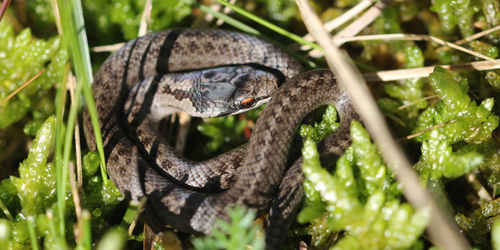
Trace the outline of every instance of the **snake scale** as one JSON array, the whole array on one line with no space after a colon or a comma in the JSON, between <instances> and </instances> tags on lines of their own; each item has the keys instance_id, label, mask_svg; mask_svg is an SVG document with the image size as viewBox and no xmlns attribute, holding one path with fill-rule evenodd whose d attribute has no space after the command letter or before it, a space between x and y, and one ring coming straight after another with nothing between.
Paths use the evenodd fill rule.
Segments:
<instances>
[{"instance_id":1,"label":"snake scale","mask_svg":"<svg viewBox=\"0 0 500 250\"><path fill-rule=\"evenodd\" d=\"M336 106L341 120L341 127L324 141L323 152L340 155L350 144L349 128L350 120L360 120L347 94L340 87L329 70L316 70L301 74L302 68L293 58L274 45L250 35L230 31L203 29L176 29L150 34L127 43L107 59L96 75L92 86L107 160L107 171L112 181L127 199L132 200L148 197L143 214L146 222L156 233L167 230L167 226L186 233L210 235L216 218L229 220L226 208L243 205L259 214L271 208L266 233L266 249L277 249L282 245L296 209L303 196L302 182L304 178L300 168L301 158L294 162L286 162L297 127L305 115L321 105L332 104ZM193 162L176 155L169 144L160 136L156 125L165 115L182 109L194 116L209 117L240 113L270 101L257 122L249 143L210 160L202 162ZM87 108L84 115L84 125L87 141L91 150L96 150L95 138Z\"/></svg>"}]
</instances>

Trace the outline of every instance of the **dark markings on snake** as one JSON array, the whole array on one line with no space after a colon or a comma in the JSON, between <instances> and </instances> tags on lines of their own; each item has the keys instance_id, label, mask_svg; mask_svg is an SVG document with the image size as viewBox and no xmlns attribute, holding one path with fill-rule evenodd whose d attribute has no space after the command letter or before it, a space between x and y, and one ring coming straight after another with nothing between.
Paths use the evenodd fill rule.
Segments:
<instances>
[{"instance_id":1,"label":"dark markings on snake","mask_svg":"<svg viewBox=\"0 0 500 250\"><path fill-rule=\"evenodd\" d=\"M136 102L135 101L137 98L140 91L139 90L140 88L144 88L141 86L145 86L143 85L147 84L147 81L141 81L139 84L139 86L134 93L133 97L132 98L132 99L134 102L134 105L130 105L129 107L126 111L122 112L126 115L130 114L130 112L132 112L133 107L138 105L135 105Z\"/></svg>"},{"instance_id":2,"label":"dark markings on snake","mask_svg":"<svg viewBox=\"0 0 500 250\"><path fill-rule=\"evenodd\" d=\"M144 75L144 67L146 60L147 56L149 53L150 48L153 41L151 40L150 40L142 56L139 69L139 80L141 80L141 81L145 78Z\"/></svg>"},{"instance_id":3,"label":"dark markings on snake","mask_svg":"<svg viewBox=\"0 0 500 250\"><path fill-rule=\"evenodd\" d=\"M157 74L165 74L169 72L169 60L172 49L177 39L183 31L182 29L178 29L176 30L171 30L170 32L165 39L160 50L156 66L156 70Z\"/></svg>"},{"instance_id":4,"label":"dark markings on snake","mask_svg":"<svg viewBox=\"0 0 500 250\"><path fill-rule=\"evenodd\" d=\"M108 126L112 120L113 116L109 115L109 116L105 117L101 123L102 137L104 139L109 138L108 146L104 148L105 152L105 156L108 158L109 157L114 145L120 140L112 130L108 129L103 129L102 126ZM122 77L121 82L121 87L119 95L121 96L125 96L128 94L129 88L127 87L127 83L128 71L131 58L134 49L139 39L134 40L129 50L127 59L125 63ZM112 107L113 113L121 109L123 100L117 103ZM108 87L106 80L101 80L103 87ZM100 100L105 100L102 102L106 102L104 97ZM112 73L114 72L109 72Z\"/></svg>"},{"instance_id":5,"label":"dark markings on snake","mask_svg":"<svg viewBox=\"0 0 500 250\"><path fill-rule=\"evenodd\" d=\"M138 38L137 40L135 40L130 48L130 49L127 60L125 64L125 69L123 73L121 93L119 94L127 94L128 90L127 86L127 82L129 66L132 55L136 45L139 40Z\"/></svg>"},{"instance_id":6,"label":"dark markings on snake","mask_svg":"<svg viewBox=\"0 0 500 250\"><path fill-rule=\"evenodd\" d=\"M284 73L277 69L273 68L257 63L248 63L242 65L247 65L252 67L256 69L262 70L270 73L277 77L279 79L278 86L281 86L287 79L284 74Z\"/></svg>"},{"instance_id":7,"label":"dark markings on snake","mask_svg":"<svg viewBox=\"0 0 500 250\"><path fill-rule=\"evenodd\" d=\"M154 97L157 92L159 83L162 79L162 75L158 75L153 78L153 79L145 95L144 100L142 104L137 112L137 114L129 125L133 128L135 128L144 121L149 113L149 109L150 110L153 103Z\"/></svg>"},{"instance_id":8,"label":"dark markings on snake","mask_svg":"<svg viewBox=\"0 0 500 250\"><path fill-rule=\"evenodd\" d=\"M176 89L172 91L170 87L171 86L165 85L165 87L163 90L163 94L169 94L173 96L176 100L181 101L188 98L192 101L193 95L194 94L189 91L181 90Z\"/></svg>"},{"instance_id":9,"label":"dark markings on snake","mask_svg":"<svg viewBox=\"0 0 500 250\"><path fill-rule=\"evenodd\" d=\"M226 208L241 204L247 204L251 210L261 215L272 203L273 210L266 228L266 249L280 249L287 230L294 216L294 210L300 202L304 193L302 185L303 176L297 159L289 171L286 162L294 157L289 154L296 128L304 116L313 109L326 104L335 104L341 120L340 128L326 139L323 152L342 153L350 143L349 130L350 121L359 119L348 98L338 85L334 76L328 70L316 70L294 77L301 72L301 67L294 59L275 46L252 36L231 31L192 29L166 31L147 35L129 43L108 58L99 71L92 86L96 102L99 124L103 132L108 174L116 186L128 199L136 201L144 197L149 197L143 214L146 222L156 234L165 230L166 225L183 232L198 234L211 234L215 219L230 220ZM281 86L274 94L257 122L249 144L207 161L199 163L191 162L177 155L163 138L157 135L149 122L159 117L144 117L144 113L154 115L148 109L156 91L166 91L166 98L158 104L167 106L175 102L185 108L191 105L200 105L199 109L185 109L195 115L200 115L200 110L209 111L205 106L219 101L219 93L205 93L195 87L196 79L189 79L192 91L176 90L172 87L158 89L155 82L147 91L144 103L134 102L134 110L139 110L133 120L134 126L138 125L137 130L126 126L122 114L123 104L133 86L139 83L127 79L134 79L156 77L153 81L159 81L159 74L169 73L169 63L177 68L181 66L186 70L200 68L200 62L208 68L236 65L246 65L276 75ZM161 47L157 58L150 56L138 56L136 42L152 41L151 48ZM86 109L85 114L86 139L91 150L96 150L96 144L89 115ZM187 50L176 51L176 56L188 55L191 48L200 60L170 61L173 46L178 46ZM259 90L275 89L277 83L264 81L259 84L268 84ZM128 70L133 61L133 65L142 65L139 70ZM333 142L340 142L341 148L332 148ZM138 147L139 154L130 152L133 147ZM214 192L217 188L227 189L223 192ZM211 87L222 93L221 87ZM215 109L224 113L225 107ZM152 70L148 65L157 65ZM178 39L182 35L187 39ZM244 101L249 105L252 101ZM220 114L211 112L213 116Z\"/></svg>"}]
</instances>

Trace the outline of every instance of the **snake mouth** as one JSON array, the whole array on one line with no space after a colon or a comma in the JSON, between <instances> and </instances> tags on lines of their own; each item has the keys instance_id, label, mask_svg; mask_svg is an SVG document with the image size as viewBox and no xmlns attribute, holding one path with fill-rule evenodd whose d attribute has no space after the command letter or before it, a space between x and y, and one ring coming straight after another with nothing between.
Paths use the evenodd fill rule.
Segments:
<instances>
[{"instance_id":1,"label":"snake mouth","mask_svg":"<svg viewBox=\"0 0 500 250\"><path fill-rule=\"evenodd\" d=\"M221 117L243 113L258 107L264 104L267 104L271 98L271 96L267 96L269 97L263 97L256 99L256 100L255 104L248 108L240 108L240 107L239 103L235 103L233 104L224 111L218 115L214 117Z\"/></svg>"}]
</instances>

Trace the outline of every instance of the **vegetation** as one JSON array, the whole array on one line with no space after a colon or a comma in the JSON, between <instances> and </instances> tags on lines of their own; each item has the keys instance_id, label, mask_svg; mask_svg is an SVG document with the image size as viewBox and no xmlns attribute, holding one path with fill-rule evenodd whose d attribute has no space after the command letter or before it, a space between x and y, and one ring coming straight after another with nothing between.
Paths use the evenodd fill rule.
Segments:
<instances>
[{"instance_id":1,"label":"vegetation","mask_svg":"<svg viewBox=\"0 0 500 250\"><path fill-rule=\"evenodd\" d=\"M176 27L215 25L216 19L210 19L202 11L210 11L205 5L218 3L182 0L154 1L150 18L142 19L145 0L82 1L83 16L74 16L80 1L25 0L11 5L0 22L0 102L35 75L45 70L39 77L0 107L0 249L107 249L140 248L144 239L141 220L132 232L126 232L141 206L128 203L100 169L102 160L97 152L89 152L83 142L81 187L74 185L76 179L67 168L81 156L71 146L75 119L84 106L77 100L82 94L89 103L88 87L92 70L96 71L109 54L91 52L92 64L85 64L85 52L91 47L118 43L136 38L142 20L149 20L149 31L156 31ZM423 186L428 188L445 210L452 214L472 245L480 249L498 249L500 202L496 197L500 180L500 158L498 151L499 106L496 102L500 87L500 70L449 71L443 67L436 66L428 77L399 80L387 83L370 83L369 87L412 161ZM314 126L303 125L298 133L306 139L303 148L306 199L293 227L289 232L286 247L291 248L302 240L313 249L421 249L434 248L424 233L430 218L429 209L415 209L404 199L402 186L386 166L378 149L360 123L351 124L352 144L333 170L321 168L316 144L337 128L335 107L328 107L321 121ZM497 58L500 32L494 31L469 41L464 38L500 25L500 7L497 0L436 0L428 1L406 0L392 2L358 35L379 34L425 34L452 42L491 58ZM431 41L387 40L358 40L342 46L365 72L395 69L416 69L427 66L462 64L482 60L478 57ZM309 57L294 44L306 31L294 0L242 0L235 3L240 13L219 14L225 21L221 28L237 28L267 37L295 53L307 69L327 66L322 58ZM258 109L241 116L193 120L188 141L190 159L205 159L221 153L248 140L250 130L262 109ZM200 249L246 249L245 244L261 250L263 242L260 226L251 226L256 214L246 214L244 208L236 208L231 212L232 223L220 222L213 237L187 239L183 242ZM327 22L349 11L359 0L316 1L310 2L323 21ZM66 101L66 84L72 80L71 69L76 71L78 86L73 104L69 108ZM76 20L84 17L89 43L82 36ZM335 29L334 35L348 26L349 22ZM292 33L288 34L273 28L271 23ZM165 249L164 245L155 242L155 249ZM52 6L57 6L62 16L58 17Z\"/></svg>"}]
</instances>

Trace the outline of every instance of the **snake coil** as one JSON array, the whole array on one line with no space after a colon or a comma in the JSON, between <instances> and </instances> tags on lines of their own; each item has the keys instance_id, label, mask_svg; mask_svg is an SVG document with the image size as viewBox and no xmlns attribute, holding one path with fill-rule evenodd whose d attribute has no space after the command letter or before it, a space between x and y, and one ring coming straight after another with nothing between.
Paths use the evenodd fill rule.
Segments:
<instances>
[{"instance_id":1,"label":"snake coil","mask_svg":"<svg viewBox=\"0 0 500 250\"><path fill-rule=\"evenodd\" d=\"M349 128L350 120L360 120L346 94L340 87L329 70L316 70L301 74L301 67L294 59L275 46L250 35L221 30L187 29L176 29L151 34L129 42L106 60L95 77L93 89L107 160L107 171L114 184L127 199L132 200L148 197L143 215L147 223L156 233L166 230L166 226L188 233L199 234L210 234L217 218L229 220L226 208L243 205L259 214L271 207L266 233L266 249L277 249L282 245L296 209L303 196L301 164L301 157L287 169L287 159L295 132L302 118L308 113L321 105L331 104L335 105L341 119L341 127L324 141L324 153L341 154L350 144ZM191 114L206 117L239 113L262 104L268 101L268 105L257 122L249 143L205 162L193 162L176 155L170 146L159 135L154 125L165 115L182 109ZM91 150L96 150L95 139L88 111L85 110L85 127L87 142Z\"/></svg>"}]
</instances>

